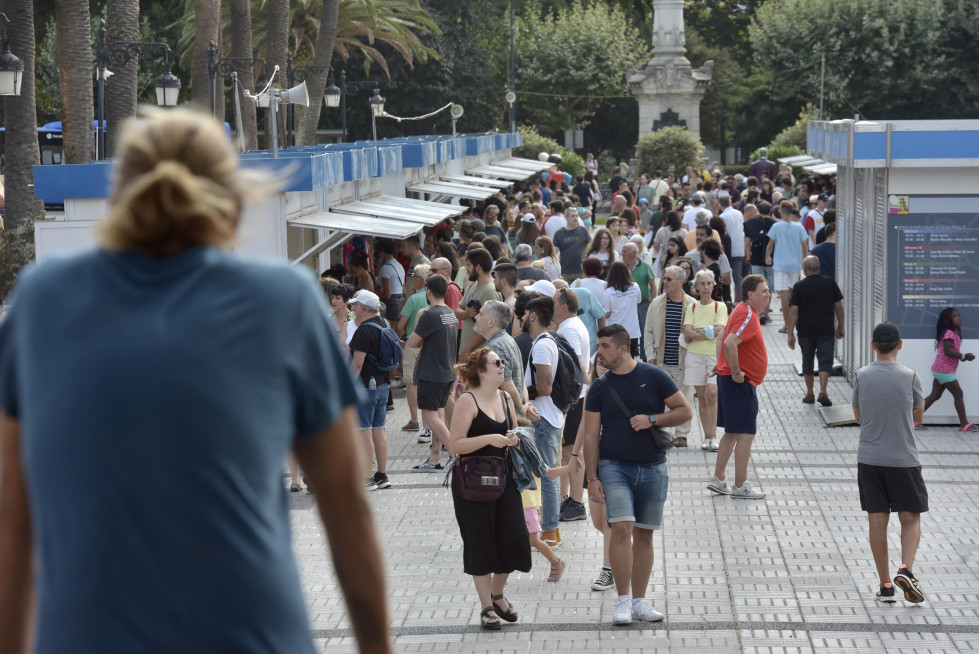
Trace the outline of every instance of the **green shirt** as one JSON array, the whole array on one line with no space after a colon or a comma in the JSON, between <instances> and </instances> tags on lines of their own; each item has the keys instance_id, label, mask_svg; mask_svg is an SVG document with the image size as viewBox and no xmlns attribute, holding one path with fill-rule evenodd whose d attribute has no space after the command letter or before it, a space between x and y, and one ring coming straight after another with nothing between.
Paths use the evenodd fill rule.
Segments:
<instances>
[{"instance_id":1,"label":"green shirt","mask_svg":"<svg viewBox=\"0 0 979 654\"><path fill-rule=\"evenodd\" d=\"M426 289L422 288L411 296L405 303L401 311L400 316L408 318L405 331L405 338L409 337L413 333L419 311L428 306L426 295Z\"/></svg>"},{"instance_id":2,"label":"green shirt","mask_svg":"<svg viewBox=\"0 0 979 654\"><path fill-rule=\"evenodd\" d=\"M646 302L650 300L650 293L649 282L656 277L652 268L647 262L640 259L636 268L631 271L633 279L639 286L642 297L642 302Z\"/></svg>"}]
</instances>

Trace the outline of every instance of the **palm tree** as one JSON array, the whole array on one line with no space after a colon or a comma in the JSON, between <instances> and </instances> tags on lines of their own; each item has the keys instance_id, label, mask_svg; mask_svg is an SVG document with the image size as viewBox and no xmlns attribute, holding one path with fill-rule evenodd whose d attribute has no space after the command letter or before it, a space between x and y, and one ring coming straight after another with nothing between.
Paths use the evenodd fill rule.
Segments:
<instances>
[{"instance_id":1,"label":"palm tree","mask_svg":"<svg viewBox=\"0 0 979 654\"><path fill-rule=\"evenodd\" d=\"M91 25L88 2L57 2L55 16L58 33L59 84L61 94L64 153L65 163L91 163L94 151L94 118L92 72Z\"/></svg>"},{"instance_id":2,"label":"palm tree","mask_svg":"<svg viewBox=\"0 0 979 654\"><path fill-rule=\"evenodd\" d=\"M307 111L302 114L301 125L296 134L301 137L301 142L307 144L314 144L316 130L319 120L322 104L317 100L323 96L329 74L326 69L332 58L334 46L334 39L338 22L339 0L323 0L319 23L317 40L314 49L313 68L323 72L314 72L306 77L311 103Z\"/></svg>"},{"instance_id":3,"label":"palm tree","mask_svg":"<svg viewBox=\"0 0 979 654\"><path fill-rule=\"evenodd\" d=\"M110 157L114 151L120 132L120 128L124 120L136 114L137 94L138 56L134 56L125 66L114 66L112 79L105 83L104 101L105 105L105 118L110 128L105 131L106 150ZM106 0L106 38L107 42L130 41L139 41L139 0Z\"/></svg>"},{"instance_id":4,"label":"palm tree","mask_svg":"<svg viewBox=\"0 0 979 654\"><path fill-rule=\"evenodd\" d=\"M290 13L288 0L267 0L265 15L268 40L265 57L269 68L268 76L277 64L281 71L275 82L286 89L285 76L288 50ZM271 111L266 113L265 126L265 136L266 148L271 145L272 130ZM278 121L277 127L278 134L283 135L285 131L285 111L277 113Z\"/></svg>"},{"instance_id":5,"label":"palm tree","mask_svg":"<svg viewBox=\"0 0 979 654\"><path fill-rule=\"evenodd\" d=\"M24 67L20 95L4 97L5 148L4 153L5 181L5 219L8 233L16 228L29 229L34 220L44 218L43 202L34 198L33 177L33 166L40 164L37 130L35 95L35 40L33 6L32 0L3 0L3 10L9 18L8 33L11 51L22 60ZM90 80L88 70L85 77ZM88 106L93 106L90 99ZM93 133L90 126L88 133Z\"/></svg>"},{"instance_id":6,"label":"palm tree","mask_svg":"<svg viewBox=\"0 0 979 654\"><path fill-rule=\"evenodd\" d=\"M221 15L220 10L220 0L195 0L194 43L194 56L192 68L191 89L192 93L191 98L193 105L202 110L211 111L211 94L214 90L210 84L210 74L208 68L208 46L211 41L218 41L219 27Z\"/></svg>"},{"instance_id":7,"label":"palm tree","mask_svg":"<svg viewBox=\"0 0 979 654\"><path fill-rule=\"evenodd\" d=\"M250 0L230 0L231 26L231 49L230 56L248 58L252 57L252 29ZM246 151L257 149L257 121L255 104L242 96L239 98L241 110L242 125ZM254 89L255 75L254 67L238 66L237 71L240 88L250 90Z\"/></svg>"}]
</instances>

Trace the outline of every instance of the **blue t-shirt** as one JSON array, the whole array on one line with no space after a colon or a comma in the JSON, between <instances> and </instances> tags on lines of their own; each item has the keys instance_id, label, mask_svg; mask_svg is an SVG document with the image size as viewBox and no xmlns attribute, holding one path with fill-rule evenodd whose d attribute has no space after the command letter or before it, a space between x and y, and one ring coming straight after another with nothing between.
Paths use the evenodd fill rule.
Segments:
<instances>
[{"instance_id":1,"label":"blue t-shirt","mask_svg":"<svg viewBox=\"0 0 979 654\"><path fill-rule=\"evenodd\" d=\"M633 415L661 414L666 411L665 399L679 391L677 386L666 372L655 366L638 361L633 371L624 375L607 374L597 380L589 387L585 402L585 411L601 413L601 435L599 443L599 457L631 465L655 465L666 461L665 453L656 448L649 433L636 432L629 422ZM606 379L608 379L632 415L626 416L606 389Z\"/></svg>"},{"instance_id":2,"label":"blue t-shirt","mask_svg":"<svg viewBox=\"0 0 979 654\"><path fill-rule=\"evenodd\" d=\"M781 221L776 223L769 229L768 237L776 242L773 253L773 269L777 272L800 273L802 266L802 253L800 244L808 241L808 234L805 229L800 223Z\"/></svg>"},{"instance_id":3,"label":"blue t-shirt","mask_svg":"<svg viewBox=\"0 0 979 654\"><path fill-rule=\"evenodd\" d=\"M20 422L22 456L39 559L37 652L314 652L310 628L293 553L282 465L296 438L312 437L336 422L342 409L357 402L357 391L339 349L325 301L311 274L281 263L250 260L211 248L199 247L167 259L98 250L54 259L22 272L11 311L0 327L0 406Z\"/></svg>"}]
</instances>

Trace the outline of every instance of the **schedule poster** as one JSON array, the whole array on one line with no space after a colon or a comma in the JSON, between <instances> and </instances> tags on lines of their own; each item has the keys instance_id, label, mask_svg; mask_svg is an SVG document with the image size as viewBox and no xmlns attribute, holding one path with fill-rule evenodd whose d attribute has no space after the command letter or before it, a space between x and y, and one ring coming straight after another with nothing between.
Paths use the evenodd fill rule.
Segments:
<instances>
[{"instance_id":1,"label":"schedule poster","mask_svg":"<svg viewBox=\"0 0 979 654\"><path fill-rule=\"evenodd\" d=\"M946 307L955 306L963 316L962 338L979 338L979 198L956 198L957 202L949 202L950 198L911 197L905 200L901 211L894 211L894 202L888 216L887 265L888 278L887 317L901 327L903 339L935 339L938 314ZM974 211L950 213L915 211L930 206L937 208L965 209L970 204Z\"/></svg>"}]
</instances>

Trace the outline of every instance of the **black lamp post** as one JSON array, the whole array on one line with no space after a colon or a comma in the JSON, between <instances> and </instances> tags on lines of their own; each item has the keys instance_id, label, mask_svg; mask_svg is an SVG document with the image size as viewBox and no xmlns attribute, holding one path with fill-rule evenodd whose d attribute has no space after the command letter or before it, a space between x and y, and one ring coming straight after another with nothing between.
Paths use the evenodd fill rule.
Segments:
<instances>
[{"instance_id":1,"label":"black lamp post","mask_svg":"<svg viewBox=\"0 0 979 654\"><path fill-rule=\"evenodd\" d=\"M372 123L372 128L373 140L377 142L376 118L383 115L385 99L379 94L379 89L375 87L373 96L371 97L369 101L371 109Z\"/></svg>"},{"instance_id":2,"label":"black lamp post","mask_svg":"<svg viewBox=\"0 0 979 654\"><path fill-rule=\"evenodd\" d=\"M215 81L219 73L222 78L226 77L237 71L239 67L244 68L252 68L256 62L261 62L263 69L263 76L266 63L264 59L256 57L251 58L243 57L231 57L217 58L217 47L214 41L210 41L208 48L208 69L210 77L210 103L212 114L216 113ZM264 84L260 81L258 88L264 88ZM268 107L268 103L259 106Z\"/></svg>"},{"instance_id":3,"label":"black lamp post","mask_svg":"<svg viewBox=\"0 0 979 654\"><path fill-rule=\"evenodd\" d=\"M107 65L118 67L124 66L141 53L144 48L155 47L163 48L165 52L165 72L154 81L159 106L176 106L181 81L170 72L170 48L166 43L154 42L138 42L122 41L107 43L105 39L106 32L104 20L100 20L97 31L96 64L98 87L97 160L105 159L104 126L104 90L105 74Z\"/></svg>"},{"instance_id":4,"label":"black lamp post","mask_svg":"<svg viewBox=\"0 0 979 654\"><path fill-rule=\"evenodd\" d=\"M306 80L308 75L329 72L328 84L324 91L324 103L327 108L334 109L341 105L341 89L334 84L333 69L331 65L323 66L308 65L294 68L292 64L292 56L290 51L287 56L287 80L289 88L293 87L297 81L302 82ZM287 129L292 135L291 142L295 146L294 107L288 106ZM286 142L290 142L288 133Z\"/></svg>"},{"instance_id":5,"label":"black lamp post","mask_svg":"<svg viewBox=\"0 0 979 654\"><path fill-rule=\"evenodd\" d=\"M2 34L0 34L0 95L9 95L16 96L20 94L23 71L23 61L10 52L10 40L7 34L6 24L10 22L5 14L0 13L3 19L2 28Z\"/></svg>"}]
</instances>

